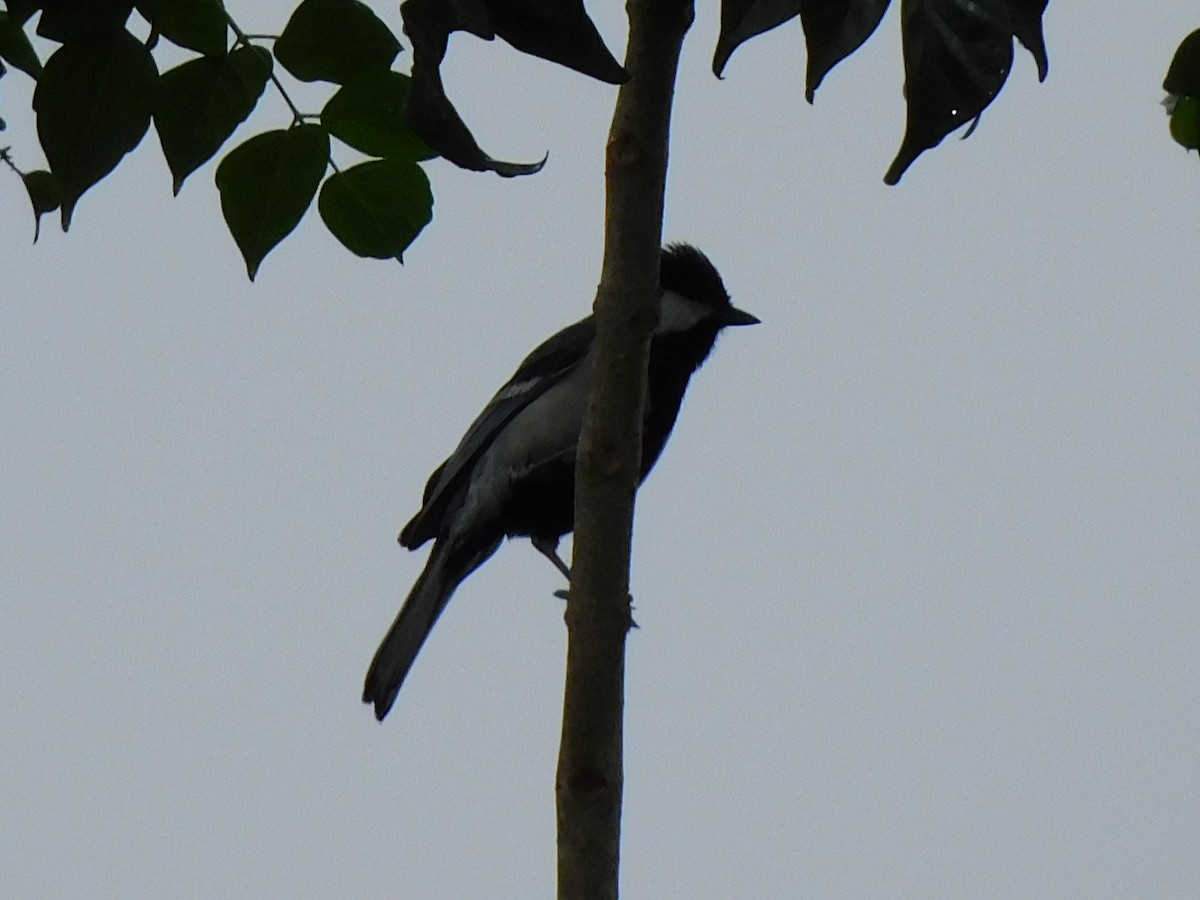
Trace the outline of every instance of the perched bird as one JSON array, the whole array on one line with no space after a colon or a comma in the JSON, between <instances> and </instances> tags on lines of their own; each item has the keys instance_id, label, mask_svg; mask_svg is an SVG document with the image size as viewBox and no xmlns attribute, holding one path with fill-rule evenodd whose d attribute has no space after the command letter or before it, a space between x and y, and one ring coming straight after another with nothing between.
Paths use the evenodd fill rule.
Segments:
<instances>
[{"instance_id":1,"label":"perched bird","mask_svg":"<svg viewBox=\"0 0 1200 900\"><path fill-rule=\"evenodd\" d=\"M504 537L525 536L570 580L569 569L555 551L560 538L573 529L575 454L594 373L594 322L590 316L558 332L533 351L475 419L451 455L429 476L420 510L402 530L398 542L412 550L433 539L430 557L375 655L365 679L363 702L373 704L377 720L386 717L418 652L456 588L497 550ZM727 326L756 324L759 319L732 306L720 276L706 256L688 244L666 246L661 254L659 320L651 338L641 460L641 479L653 468L676 420L688 381L708 356L720 331Z\"/></svg>"}]
</instances>

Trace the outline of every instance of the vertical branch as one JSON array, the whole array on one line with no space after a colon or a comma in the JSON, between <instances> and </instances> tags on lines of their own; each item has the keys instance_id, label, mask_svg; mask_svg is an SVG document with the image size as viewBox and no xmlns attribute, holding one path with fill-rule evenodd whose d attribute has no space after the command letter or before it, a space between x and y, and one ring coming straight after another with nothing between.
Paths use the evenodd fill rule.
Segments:
<instances>
[{"instance_id":1,"label":"vertical branch","mask_svg":"<svg viewBox=\"0 0 1200 900\"><path fill-rule=\"evenodd\" d=\"M693 0L628 0L629 32L625 66L632 76L619 92L606 150L606 222L603 267L594 308L597 326L596 377L578 451L572 580L566 615L568 648L563 727L556 783L558 835L558 895L561 900L613 900L617 897L622 781L622 732L625 637L630 626L629 569L634 500L640 469L642 413L650 335L658 317L655 308L668 150L669 121L680 48L693 16Z\"/></svg>"}]
</instances>

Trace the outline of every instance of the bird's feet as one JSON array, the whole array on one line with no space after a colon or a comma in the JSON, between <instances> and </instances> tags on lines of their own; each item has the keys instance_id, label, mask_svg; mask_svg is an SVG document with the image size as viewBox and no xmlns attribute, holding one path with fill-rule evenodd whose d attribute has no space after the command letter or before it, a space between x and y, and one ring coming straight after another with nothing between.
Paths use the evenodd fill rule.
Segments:
<instances>
[{"instance_id":1,"label":"bird's feet","mask_svg":"<svg viewBox=\"0 0 1200 900\"><path fill-rule=\"evenodd\" d=\"M531 542L534 548L551 562L570 583L570 569L557 553L557 540L549 540L539 537L530 537Z\"/></svg>"}]
</instances>

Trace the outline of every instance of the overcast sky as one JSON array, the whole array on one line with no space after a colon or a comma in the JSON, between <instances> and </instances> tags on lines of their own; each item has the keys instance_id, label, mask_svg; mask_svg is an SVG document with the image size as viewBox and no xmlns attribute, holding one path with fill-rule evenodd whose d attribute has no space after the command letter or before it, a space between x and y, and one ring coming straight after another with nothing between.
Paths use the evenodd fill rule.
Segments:
<instances>
[{"instance_id":1,"label":"overcast sky","mask_svg":"<svg viewBox=\"0 0 1200 900\"><path fill-rule=\"evenodd\" d=\"M794 22L741 48L720 83L709 72L718 9L704 2L685 48L673 132L666 237L696 242L718 265L736 302L764 323L727 334L693 383L673 438L639 500L633 582L638 628L629 639L622 893L633 898L1200 898L1200 312L1196 274L1200 162L1171 143L1159 99L1172 50L1200 21L1193 1L1138 5L1052 3L1045 21L1052 69L1043 86L1027 53L973 136L923 155L895 189L881 183L904 129L897 3L868 45L829 76L812 108L803 102L803 35ZM524 543L509 544L458 592L383 726L358 702L365 666L425 559L394 543L430 472L530 347L588 310L600 268L603 152L613 88L460 34L445 67L448 90L487 151L504 159L550 159L540 176L508 181L431 162L436 218L400 264L353 259L311 215L264 263L253 286L221 221L210 162L176 199L154 135L79 204L69 236L48 219L36 247L20 180L0 176L0 809L0 881L11 898L534 898L554 893L554 787L565 642L556 572ZM25 76L13 71L2 81L5 136L20 164L37 167ZM279 31L289 2L229 3L246 31ZM590 5L617 55L624 43L619 3ZM288 123L285 106L271 93L242 135ZM399 32L395 5L371 4Z\"/></svg>"}]
</instances>

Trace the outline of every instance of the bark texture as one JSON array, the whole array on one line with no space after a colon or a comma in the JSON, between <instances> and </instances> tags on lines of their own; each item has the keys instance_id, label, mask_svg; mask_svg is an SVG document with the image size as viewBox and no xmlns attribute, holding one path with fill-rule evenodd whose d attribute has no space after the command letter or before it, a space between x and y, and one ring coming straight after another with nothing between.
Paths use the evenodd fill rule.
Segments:
<instances>
[{"instance_id":1,"label":"bark texture","mask_svg":"<svg viewBox=\"0 0 1200 900\"><path fill-rule=\"evenodd\" d=\"M640 468L642 410L650 335L655 324L659 249L661 244L670 114L681 43L693 19L693 0L628 0L629 33L625 65L632 79L620 88L606 150L606 226L602 274L594 306L597 325L597 374L578 450L572 582L566 613L568 648L563 727L556 782L558 838L558 895L561 900L614 900L617 896L623 772L622 755L625 638L631 624L629 578L634 500Z\"/></svg>"}]
</instances>

